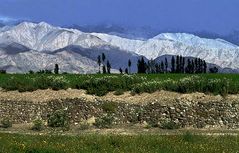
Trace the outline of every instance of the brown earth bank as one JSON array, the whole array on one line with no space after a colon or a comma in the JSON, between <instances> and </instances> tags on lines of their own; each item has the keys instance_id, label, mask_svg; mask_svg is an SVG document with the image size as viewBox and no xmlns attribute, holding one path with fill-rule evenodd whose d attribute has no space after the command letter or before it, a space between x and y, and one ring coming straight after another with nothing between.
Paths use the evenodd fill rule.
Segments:
<instances>
[{"instance_id":1,"label":"brown earth bank","mask_svg":"<svg viewBox=\"0 0 239 153\"><path fill-rule=\"evenodd\" d=\"M71 125L76 126L80 124L84 121L94 123L96 119L109 114L114 117L114 125L137 125L137 124L146 126L149 125L164 128L165 125L172 123L179 128L188 129L239 129L239 95L229 95L226 97L212 95L208 95L201 93L182 94L164 91L155 92L150 94L146 93L139 95L132 95L128 92L122 95L117 96L112 93L107 94L106 96L100 97L86 94L84 90L77 90L69 89L67 90L54 91L52 90L40 90L32 92L28 92L20 93L16 91L10 91L8 92L0 91L0 119L8 117L13 121L13 123L18 125L32 123L33 120L40 118L46 121L52 113L58 110L65 110L69 116Z\"/></svg>"}]
</instances>

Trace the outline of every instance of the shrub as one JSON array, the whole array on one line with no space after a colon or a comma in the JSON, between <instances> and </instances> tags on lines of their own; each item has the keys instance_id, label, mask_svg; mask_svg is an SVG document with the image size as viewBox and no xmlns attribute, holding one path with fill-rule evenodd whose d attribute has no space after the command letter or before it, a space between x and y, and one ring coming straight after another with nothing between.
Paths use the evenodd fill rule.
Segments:
<instances>
[{"instance_id":1,"label":"shrub","mask_svg":"<svg viewBox=\"0 0 239 153\"><path fill-rule=\"evenodd\" d=\"M69 83L64 76L55 76L57 75L51 76L50 74L50 76L39 74L39 76L37 76L34 80L34 86L38 89L46 89L50 88L54 90L67 89L67 86Z\"/></svg>"},{"instance_id":2,"label":"shrub","mask_svg":"<svg viewBox=\"0 0 239 153\"><path fill-rule=\"evenodd\" d=\"M1 122L3 128L8 128L12 127L12 121L8 118L4 118Z\"/></svg>"},{"instance_id":3,"label":"shrub","mask_svg":"<svg viewBox=\"0 0 239 153\"><path fill-rule=\"evenodd\" d=\"M51 115L50 116L48 119L48 126L53 127L62 127L67 128L69 125L69 120L67 114L68 113L64 110L58 110L56 111Z\"/></svg>"},{"instance_id":4,"label":"shrub","mask_svg":"<svg viewBox=\"0 0 239 153\"><path fill-rule=\"evenodd\" d=\"M176 82L177 86L176 91L182 93L188 93L197 91L201 91L201 83L204 84L204 80L199 76L198 76L192 75L194 76L185 77Z\"/></svg>"},{"instance_id":5,"label":"shrub","mask_svg":"<svg viewBox=\"0 0 239 153\"><path fill-rule=\"evenodd\" d=\"M91 124L87 123L87 121L82 121L79 125L79 129L82 130L86 130L90 128L90 125Z\"/></svg>"},{"instance_id":6,"label":"shrub","mask_svg":"<svg viewBox=\"0 0 239 153\"><path fill-rule=\"evenodd\" d=\"M151 119L148 121L148 125L151 127L155 127L153 128L159 127L158 120L154 119Z\"/></svg>"},{"instance_id":7,"label":"shrub","mask_svg":"<svg viewBox=\"0 0 239 153\"><path fill-rule=\"evenodd\" d=\"M32 91L36 90L36 88L31 84L33 84L32 80L28 77L25 77L24 75L24 79L19 78L15 76L13 76L9 77L6 81L5 80L2 86L4 89L9 90L18 90L19 92Z\"/></svg>"},{"instance_id":8,"label":"shrub","mask_svg":"<svg viewBox=\"0 0 239 153\"><path fill-rule=\"evenodd\" d=\"M124 94L124 90L120 89L117 89L114 93L114 95L119 96L119 95L123 95Z\"/></svg>"},{"instance_id":9,"label":"shrub","mask_svg":"<svg viewBox=\"0 0 239 153\"><path fill-rule=\"evenodd\" d=\"M6 74L6 70L0 70L0 74Z\"/></svg>"},{"instance_id":10,"label":"shrub","mask_svg":"<svg viewBox=\"0 0 239 153\"><path fill-rule=\"evenodd\" d=\"M51 88L54 90L67 89L67 87L68 83L64 77L65 76L52 76L48 78L51 80Z\"/></svg>"},{"instance_id":11,"label":"shrub","mask_svg":"<svg viewBox=\"0 0 239 153\"><path fill-rule=\"evenodd\" d=\"M77 86L79 87L79 88L87 90L87 93L92 94L94 94L98 96L102 96L106 94L111 91L115 91L120 89L125 90L131 90L133 84L143 82L144 79L145 81L145 78L139 76L133 75L124 75L122 76L105 76L98 78L93 78L91 77L89 78L81 84Z\"/></svg>"},{"instance_id":12,"label":"shrub","mask_svg":"<svg viewBox=\"0 0 239 153\"><path fill-rule=\"evenodd\" d=\"M95 94L97 96L103 96L107 94L108 92L108 91L107 87L106 87L102 85L100 88L91 88L87 89L87 94Z\"/></svg>"},{"instance_id":13,"label":"shrub","mask_svg":"<svg viewBox=\"0 0 239 153\"><path fill-rule=\"evenodd\" d=\"M109 114L105 115L102 117L97 118L95 123L93 124L98 128L111 128L113 124L114 118L112 115L107 115Z\"/></svg>"},{"instance_id":14,"label":"shrub","mask_svg":"<svg viewBox=\"0 0 239 153\"><path fill-rule=\"evenodd\" d=\"M44 126L44 124L42 120L41 119L37 119L33 121L33 125L34 124L32 128L32 130L39 131L43 130Z\"/></svg>"},{"instance_id":15,"label":"shrub","mask_svg":"<svg viewBox=\"0 0 239 153\"><path fill-rule=\"evenodd\" d=\"M101 106L104 112L109 113L115 113L115 112L117 108L117 103L113 102L104 102Z\"/></svg>"},{"instance_id":16,"label":"shrub","mask_svg":"<svg viewBox=\"0 0 239 153\"><path fill-rule=\"evenodd\" d=\"M172 121L166 121L162 123L161 126L162 129L169 129L167 130L179 129L180 127L178 124Z\"/></svg>"},{"instance_id":17,"label":"shrub","mask_svg":"<svg viewBox=\"0 0 239 153\"><path fill-rule=\"evenodd\" d=\"M183 140L186 142L190 142L191 143L195 142L195 137L194 139L195 136L191 133L188 131L183 135Z\"/></svg>"},{"instance_id":18,"label":"shrub","mask_svg":"<svg viewBox=\"0 0 239 153\"><path fill-rule=\"evenodd\" d=\"M134 124L139 123L143 120L142 117L144 113L144 110L141 108L136 108L132 111L130 110L126 111L128 112L126 116L128 121L129 121L129 122Z\"/></svg>"}]
</instances>

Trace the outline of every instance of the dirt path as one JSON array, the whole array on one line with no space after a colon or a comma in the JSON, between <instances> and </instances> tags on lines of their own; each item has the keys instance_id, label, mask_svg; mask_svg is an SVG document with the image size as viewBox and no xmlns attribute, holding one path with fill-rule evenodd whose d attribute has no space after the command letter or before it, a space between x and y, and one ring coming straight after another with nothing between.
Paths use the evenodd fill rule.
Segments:
<instances>
[{"instance_id":1,"label":"dirt path","mask_svg":"<svg viewBox=\"0 0 239 153\"><path fill-rule=\"evenodd\" d=\"M13 125L13 127L6 129L0 128L0 133L24 134L33 135L63 135L74 136L88 134L92 134L113 135L145 135L143 134L152 135L182 135L188 132L189 132L195 135L219 136L223 136L227 135L234 136L238 136L239 132L239 130L235 130L215 129L193 129L189 128L176 130L164 130L157 128L153 128L147 129L139 125L133 126L121 126L115 127L111 129L98 129L92 128L85 130L80 130L78 126L73 127L68 131L63 131L60 129L52 129L46 128L42 131L39 132L31 130L31 124L16 124L18 125Z\"/></svg>"}]
</instances>

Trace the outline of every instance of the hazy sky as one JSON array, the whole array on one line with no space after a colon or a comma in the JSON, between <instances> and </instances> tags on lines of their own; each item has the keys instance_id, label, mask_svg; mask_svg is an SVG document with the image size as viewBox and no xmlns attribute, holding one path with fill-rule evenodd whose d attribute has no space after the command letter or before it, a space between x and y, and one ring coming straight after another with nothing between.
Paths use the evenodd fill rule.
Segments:
<instances>
[{"instance_id":1,"label":"hazy sky","mask_svg":"<svg viewBox=\"0 0 239 153\"><path fill-rule=\"evenodd\" d=\"M170 30L201 31L205 30L213 32L223 33L238 29L239 31L239 0L0 0L0 20L11 20L18 19L29 20L38 22L45 21L55 25L70 25L75 24L84 25L109 24L115 24L131 26L149 26L161 30Z\"/></svg>"}]
</instances>

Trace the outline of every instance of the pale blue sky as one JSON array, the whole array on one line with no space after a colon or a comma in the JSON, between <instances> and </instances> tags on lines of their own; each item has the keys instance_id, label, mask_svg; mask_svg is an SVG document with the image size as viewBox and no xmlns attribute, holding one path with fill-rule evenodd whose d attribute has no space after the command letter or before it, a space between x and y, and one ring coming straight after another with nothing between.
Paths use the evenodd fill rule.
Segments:
<instances>
[{"instance_id":1,"label":"pale blue sky","mask_svg":"<svg viewBox=\"0 0 239 153\"><path fill-rule=\"evenodd\" d=\"M202 31L204 30L212 32L223 33L239 29L239 0L0 0L0 18L7 20L14 19L18 19L29 20L38 22L43 21L56 25L70 25L74 24L85 25L108 24L116 24L130 26L149 26L161 30L169 30Z\"/></svg>"}]
</instances>

